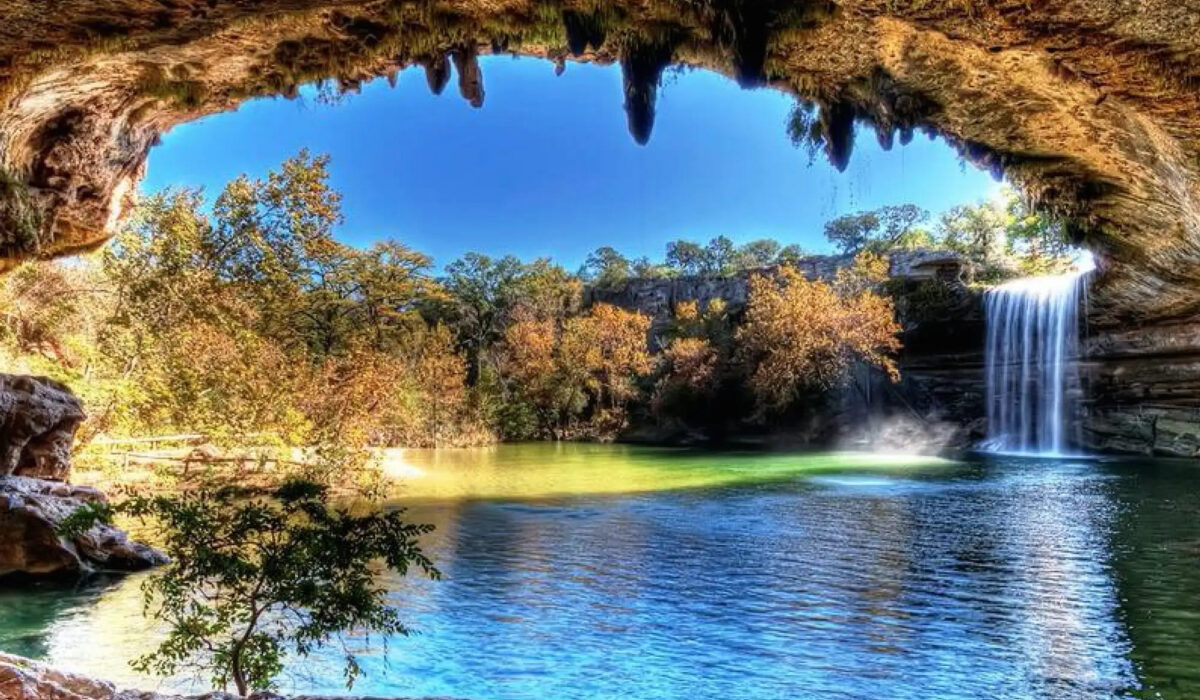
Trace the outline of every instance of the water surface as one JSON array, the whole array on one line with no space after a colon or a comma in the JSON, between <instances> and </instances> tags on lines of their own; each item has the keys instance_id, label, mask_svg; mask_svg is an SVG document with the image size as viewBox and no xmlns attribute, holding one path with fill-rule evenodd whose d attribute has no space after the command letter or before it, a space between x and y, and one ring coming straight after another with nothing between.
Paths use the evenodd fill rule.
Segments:
<instances>
[{"instance_id":1,"label":"water surface","mask_svg":"<svg viewBox=\"0 0 1200 700\"><path fill-rule=\"evenodd\" d=\"M395 641L369 655L355 693L488 699L845 698L1197 698L1200 690L1200 471L1189 464L1010 459L949 463L839 455L721 454L622 447L538 445L437 453L407 452L389 468L404 475L411 516L438 525L427 545L447 578L440 582L390 580L394 601L421 635ZM129 672L127 660L151 648L155 630L140 617L139 576L67 590L35 589L0 593L0 648L150 689L161 683ZM343 693L333 654L293 666L281 689Z\"/></svg>"}]
</instances>

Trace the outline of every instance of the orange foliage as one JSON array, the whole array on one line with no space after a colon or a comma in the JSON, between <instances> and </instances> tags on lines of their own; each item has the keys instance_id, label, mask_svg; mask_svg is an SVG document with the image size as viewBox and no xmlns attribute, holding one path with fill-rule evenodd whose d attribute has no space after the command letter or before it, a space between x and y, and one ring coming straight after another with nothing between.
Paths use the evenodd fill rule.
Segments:
<instances>
[{"instance_id":1,"label":"orange foliage","mask_svg":"<svg viewBox=\"0 0 1200 700\"><path fill-rule=\"evenodd\" d=\"M803 388L828 389L844 379L852 362L859 361L881 368L895 381L900 376L892 354L899 350L899 325L895 320L892 301L867 289L839 294L835 286L819 281L810 281L794 268L784 265L774 277L758 275L751 278L745 322L738 332L739 356L748 370L750 387L762 409L783 409L798 397Z\"/></svg>"}]
</instances>

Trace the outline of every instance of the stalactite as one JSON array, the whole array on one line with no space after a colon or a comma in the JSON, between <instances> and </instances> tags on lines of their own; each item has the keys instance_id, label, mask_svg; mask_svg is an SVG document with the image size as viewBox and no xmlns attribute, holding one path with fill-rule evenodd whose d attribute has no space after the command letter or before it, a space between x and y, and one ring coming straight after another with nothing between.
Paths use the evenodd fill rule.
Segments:
<instances>
[{"instance_id":1,"label":"stalactite","mask_svg":"<svg viewBox=\"0 0 1200 700\"><path fill-rule=\"evenodd\" d=\"M620 63L622 70L625 100L624 105L630 132L636 142L641 145L648 143L655 120L657 92L663 71L673 58L674 41L649 41L638 38L629 38L623 47Z\"/></svg>"},{"instance_id":2,"label":"stalactite","mask_svg":"<svg viewBox=\"0 0 1200 700\"><path fill-rule=\"evenodd\" d=\"M601 17L597 14L586 14L565 9L562 14L562 20L566 32L568 49L573 55L578 56L582 55L589 45L595 50L599 50L605 41L607 32Z\"/></svg>"},{"instance_id":3,"label":"stalactite","mask_svg":"<svg viewBox=\"0 0 1200 700\"><path fill-rule=\"evenodd\" d=\"M481 69L479 65L477 48L472 44L467 44L453 49L452 54L455 68L458 74L458 85L461 96L468 101L472 107L479 108L483 106L485 94Z\"/></svg>"},{"instance_id":4,"label":"stalactite","mask_svg":"<svg viewBox=\"0 0 1200 700\"><path fill-rule=\"evenodd\" d=\"M830 102L821 102L819 118L825 140L825 148L829 163L843 173L848 165L853 148L854 136L854 120L856 112L853 106L842 100Z\"/></svg>"},{"instance_id":5,"label":"stalactite","mask_svg":"<svg viewBox=\"0 0 1200 700\"><path fill-rule=\"evenodd\" d=\"M769 22L770 16L774 11L768 2L761 0L718 0L714 5L714 12L712 33L715 41L731 49L737 82L743 87L756 87L765 83L764 69L770 35Z\"/></svg>"},{"instance_id":6,"label":"stalactite","mask_svg":"<svg viewBox=\"0 0 1200 700\"><path fill-rule=\"evenodd\" d=\"M424 68L428 85L433 95L441 95L450 79L450 69L449 58L445 53L440 55L424 58L419 61Z\"/></svg>"}]
</instances>

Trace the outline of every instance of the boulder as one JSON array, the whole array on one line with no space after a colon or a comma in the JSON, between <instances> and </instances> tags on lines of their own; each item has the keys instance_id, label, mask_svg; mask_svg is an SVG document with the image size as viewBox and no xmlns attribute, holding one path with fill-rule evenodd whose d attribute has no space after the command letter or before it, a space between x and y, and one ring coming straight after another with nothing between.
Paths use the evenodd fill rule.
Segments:
<instances>
[{"instance_id":1,"label":"boulder","mask_svg":"<svg viewBox=\"0 0 1200 700\"><path fill-rule=\"evenodd\" d=\"M9 476L0 478L0 577L14 574L29 575L79 575L97 571L133 571L145 569L165 562L167 558L155 549L131 540L125 532L111 525L99 524L70 539L59 537L57 530L59 524L75 510L89 503L105 502L105 497L96 489L28 477Z\"/></svg>"},{"instance_id":2,"label":"boulder","mask_svg":"<svg viewBox=\"0 0 1200 700\"><path fill-rule=\"evenodd\" d=\"M0 374L0 476L21 475L65 482L69 475L71 447L76 429L86 417L81 401L65 386L48 378Z\"/></svg>"}]
</instances>

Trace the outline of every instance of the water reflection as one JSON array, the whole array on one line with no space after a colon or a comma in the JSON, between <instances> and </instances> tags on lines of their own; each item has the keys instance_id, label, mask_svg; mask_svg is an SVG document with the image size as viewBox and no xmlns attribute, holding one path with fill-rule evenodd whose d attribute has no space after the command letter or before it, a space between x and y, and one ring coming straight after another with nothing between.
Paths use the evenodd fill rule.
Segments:
<instances>
[{"instance_id":1,"label":"water reflection","mask_svg":"<svg viewBox=\"0 0 1200 700\"><path fill-rule=\"evenodd\" d=\"M370 655L356 693L481 698L1005 698L1199 697L1200 625L1200 471L1122 463L1096 464L1027 460L997 460L927 469L807 473L791 464L791 478L781 476L781 456L762 456L766 481L742 477L701 488L563 497L407 500L414 518L438 525L428 545L447 578L439 584L415 579L390 581L394 601L421 634ZM134 683L124 661L148 649L151 634L137 615L136 578L95 596L62 595L44 617L42 655L69 666ZM622 448L599 456L611 476L670 481L736 473L752 468L754 457L691 454L684 467L655 454ZM307 672L284 681L308 691L341 692L336 658L296 664ZM489 464L485 484L502 483L511 468L500 455ZM10 620L17 596L0 597L0 620ZM563 469L584 469L585 457L562 459ZM20 644L0 626L0 649ZM513 455L517 463L534 459L526 448ZM596 477L564 474L558 483Z\"/></svg>"}]
</instances>

